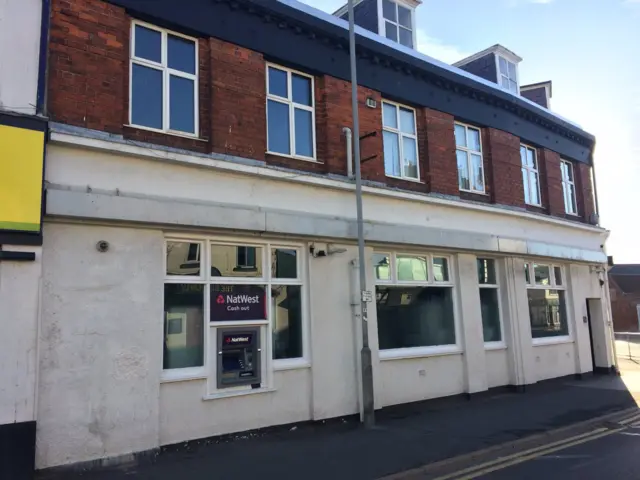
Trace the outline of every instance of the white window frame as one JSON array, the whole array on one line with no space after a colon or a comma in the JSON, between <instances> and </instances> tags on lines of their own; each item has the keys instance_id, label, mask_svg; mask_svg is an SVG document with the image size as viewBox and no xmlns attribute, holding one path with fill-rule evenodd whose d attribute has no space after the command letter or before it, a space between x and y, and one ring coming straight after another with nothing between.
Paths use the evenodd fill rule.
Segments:
<instances>
[{"instance_id":1,"label":"white window frame","mask_svg":"<svg viewBox=\"0 0 640 480\"><path fill-rule=\"evenodd\" d=\"M508 59L506 56L496 53L496 65L498 84L501 88L507 91L516 95L520 95L520 87L518 77L518 64ZM509 65L509 63L514 65L515 74L515 78L511 78L508 69L508 64L507 67L507 72L502 72L500 66L500 58L504 59ZM509 88L502 86L502 80L504 77L509 81L514 81L516 85L516 92L512 92Z\"/></svg>"},{"instance_id":2,"label":"white window frame","mask_svg":"<svg viewBox=\"0 0 640 480\"><path fill-rule=\"evenodd\" d=\"M563 192L563 196L565 208L565 212L570 215L578 216L577 191L575 177L575 170L572 162L565 160L561 160L561 173ZM566 166L568 171L570 171L572 180L565 173L564 165ZM572 206L575 205L575 210L574 212ZM573 199L573 204L571 202Z\"/></svg>"},{"instance_id":3,"label":"white window frame","mask_svg":"<svg viewBox=\"0 0 640 480\"><path fill-rule=\"evenodd\" d=\"M133 20L131 24L130 54L129 63L129 125L136 128L192 138L199 138L199 44L198 39L173 31L160 28L149 23ZM134 64L154 69L163 72L163 128L159 129L133 123L132 115L133 105L133 68ZM170 129L170 76L176 76L194 81L194 133ZM195 44L194 58L195 66L195 75L168 68L168 35L179 37L191 41ZM136 26L140 26L161 33L161 62L159 63L135 56Z\"/></svg>"},{"instance_id":4,"label":"white window frame","mask_svg":"<svg viewBox=\"0 0 640 480\"><path fill-rule=\"evenodd\" d=\"M276 64L267 62L265 67L266 79L266 102L265 106L267 143L267 153L271 155L316 162L317 158L316 133L315 90L315 79L312 75ZM289 109L290 154L270 151L268 147L269 127L268 109L269 100L288 105ZM295 146L295 109L305 110L311 112L312 116L312 140L313 156L311 157L296 154ZM312 106L297 103L293 101L292 73L310 79L311 99ZM287 73L287 82L288 98L281 97L270 93L269 76L269 68L273 68Z\"/></svg>"},{"instance_id":5,"label":"white window frame","mask_svg":"<svg viewBox=\"0 0 640 480\"><path fill-rule=\"evenodd\" d=\"M381 360L391 360L409 358L459 354L463 352L460 339L459 313L458 308L456 279L454 277L455 271L452 255L434 252L430 253L411 251L375 250L374 254L389 256L390 280L378 280L374 272L375 286L396 287L451 287L452 301L453 305L455 344L448 345L426 346L379 350L379 356ZM408 281L398 280L397 269L397 256L421 257L426 259L427 265L427 281ZM449 277L448 281L435 281L433 263L434 258L446 258Z\"/></svg>"},{"instance_id":6,"label":"white window frame","mask_svg":"<svg viewBox=\"0 0 640 480\"><path fill-rule=\"evenodd\" d=\"M482 142L482 130L477 127L456 121L454 124L454 143L455 141L455 126L457 125L465 128L465 139L469 139L467 133L469 129L476 130L479 135L479 143L480 149L478 152L467 147L459 146L455 144L457 150L465 152L467 157L467 166L470 177L470 189L461 189L458 175L458 182L459 190L462 191L477 194L486 194L486 179L484 167L484 160ZM472 189L471 175L473 171L471 154L480 155L481 159L483 183L483 190ZM456 166L457 164L457 155L456 157Z\"/></svg>"},{"instance_id":7,"label":"white window frame","mask_svg":"<svg viewBox=\"0 0 640 480\"><path fill-rule=\"evenodd\" d=\"M477 260L494 260L494 272L496 283L494 284L483 284L478 281L479 289L492 289L497 291L498 310L501 339L500 341L484 342L485 350L493 350L506 349L507 347L505 336L504 321L502 303L502 290L500 287L500 274L501 264L500 259L488 256L478 256Z\"/></svg>"},{"instance_id":8,"label":"white window frame","mask_svg":"<svg viewBox=\"0 0 640 480\"><path fill-rule=\"evenodd\" d=\"M309 297L306 252L303 244L273 240L261 242L239 237L221 237L173 234L165 238L163 253L163 284L204 284L203 308L204 334L204 358L202 367L162 370L161 382L170 382L200 379L207 380L207 392L203 399L211 399L265 392L274 390L274 371L309 368L311 364L310 357ZM261 366L262 370L261 388L253 389L249 386L242 386L218 389L216 380L217 370L217 357L214 346L209 343L216 338L215 330L219 327L230 327L256 326L261 328L262 346ZM271 297L271 286L292 285L301 287L302 357L287 359L274 359L273 333L274 319ZM264 285L267 305L267 320L231 321L210 322L210 286L215 284L234 285ZM263 274L259 277L233 276L211 276L211 247L217 245L262 248L261 266ZM166 249L169 242L199 243L200 247L200 276L167 275ZM274 278L271 273L271 252L277 249L296 250L297 279ZM164 312L160 324L164 326ZM162 301L164 306L164 293Z\"/></svg>"},{"instance_id":9,"label":"white window frame","mask_svg":"<svg viewBox=\"0 0 640 480\"><path fill-rule=\"evenodd\" d=\"M563 265L544 262L531 261L527 261L524 268L529 270L529 282L526 281L526 273L525 277L526 290L561 290L565 292L565 302L567 325L567 335L537 338L531 337L533 346L554 344L565 343L569 343L573 342L573 337L571 317L571 309L565 269ZM535 283L535 273L534 266L536 265L549 267L550 276L548 285L539 285ZM556 268L560 268L561 284L558 284L555 273ZM531 325L531 320L529 317L529 325Z\"/></svg>"},{"instance_id":10,"label":"white window frame","mask_svg":"<svg viewBox=\"0 0 640 480\"><path fill-rule=\"evenodd\" d=\"M417 134L417 125L416 110L409 106L386 100L381 101L382 115L382 121L383 131L387 131L395 134L399 136L399 144L400 176L391 175L387 173L385 168L385 176L392 178L396 178L404 180L420 182L420 163L419 146ZM414 140L416 147L416 159L417 177L405 176L404 140L405 137ZM411 111L413 115L413 121L415 129L413 134L409 134L401 131L400 116L400 110L403 109ZM384 106L385 104L393 106L396 110L396 120L397 128L384 126ZM383 157L384 155L384 134L383 136Z\"/></svg>"},{"instance_id":11,"label":"white window frame","mask_svg":"<svg viewBox=\"0 0 640 480\"><path fill-rule=\"evenodd\" d=\"M395 22L384 17L383 0L378 0L378 26L379 34L386 39L406 48L417 49L417 40L415 14L415 7L401 1L391 0L390 1L395 4L396 10L396 19L399 19L398 11L398 7L402 7L411 11L411 29L413 46L409 47L400 43L400 38L399 33L400 27L408 31L407 27L400 25L398 20ZM394 41L386 36L386 24L387 22L397 27L398 35L398 41Z\"/></svg>"},{"instance_id":12,"label":"white window frame","mask_svg":"<svg viewBox=\"0 0 640 480\"><path fill-rule=\"evenodd\" d=\"M528 192L529 199L532 199L531 193L533 189L531 185L532 174L537 180L537 196L539 203L527 202L525 197L525 202L529 205L541 207L542 205L540 182L539 163L537 153L537 149L525 144L521 144L520 147L525 149L525 155L529 151L533 152L534 163L534 167L529 166L521 160L521 164L522 170L527 172L528 185L523 185L526 194Z\"/></svg>"}]
</instances>

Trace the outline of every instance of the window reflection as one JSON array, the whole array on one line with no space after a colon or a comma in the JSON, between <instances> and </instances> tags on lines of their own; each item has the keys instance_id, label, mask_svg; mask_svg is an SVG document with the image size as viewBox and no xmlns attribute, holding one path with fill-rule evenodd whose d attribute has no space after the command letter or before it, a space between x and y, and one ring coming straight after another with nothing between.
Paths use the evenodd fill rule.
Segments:
<instances>
[{"instance_id":1,"label":"window reflection","mask_svg":"<svg viewBox=\"0 0 640 480\"><path fill-rule=\"evenodd\" d=\"M200 259L201 243L177 242L167 242L166 259L166 271L167 275L196 276L200 276Z\"/></svg>"},{"instance_id":2,"label":"window reflection","mask_svg":"<svg viewBox=\"0 0 640 480\"><path fill-rule=\"evenodd\" d=\"M215 277L249 277L254 278L263 276L262 259L263 250L262 247L227 245L212 244L211 249L211 275Z\"/></svg>"},{"instance_id":3,"label":"window reflection","mask_svg":"<svg viewBox=\"0 0 640 480\"><path fill-rule=\"evenodd\" d=\"M203 326L204 304L204 285L188 284L165 284L164 291L165 329L163 359L163 369L170 369L194 367L203 366L204 338Z\"/></svg>"},{"instance_id":4,"label":"window reflection","mask_svg":"<svg viewBox=\"0 0 640 480\"><path fill-rule=\"evenodd\" d=\"M271 286L273 341L274 359L281 359L298 358L302 357L302 319L301 286L297 285Z\"/></svg>"}]
</instances>

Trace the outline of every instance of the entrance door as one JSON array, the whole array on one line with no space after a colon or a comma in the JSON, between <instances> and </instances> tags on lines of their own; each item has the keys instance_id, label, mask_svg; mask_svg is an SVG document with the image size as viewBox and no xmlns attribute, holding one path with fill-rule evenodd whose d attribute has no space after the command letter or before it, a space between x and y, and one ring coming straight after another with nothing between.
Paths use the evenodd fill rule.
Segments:
<instances>
[{"instance_id":1,"label":"entrance door","mask_svg":"<svg viewBox=\"0 0 640 480\"><path fill-rule=\"evenodd\" d=\"M592 299L587 299L587 308L588 324L590 347L592 363L592 371L595 372L596 370L596 361L594 345L594 334L593 332L594 328L593 324L592 307L600 300Z\"/></svg>"}]
</instances>

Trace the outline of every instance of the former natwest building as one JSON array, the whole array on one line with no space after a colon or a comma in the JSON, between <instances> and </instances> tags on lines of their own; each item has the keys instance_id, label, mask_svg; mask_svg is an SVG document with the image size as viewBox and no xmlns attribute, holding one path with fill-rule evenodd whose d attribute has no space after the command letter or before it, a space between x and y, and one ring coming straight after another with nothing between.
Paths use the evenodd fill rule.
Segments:
<instances>
[{"instance_id":1,"label":"former natwest building","mask_svg":"<svg viewBox=\"0 0 640 480\"><path fill-rule=\"evenodd\" d=\"M359 413L359 332L355 198L343 128L351 126L347 21L293 1L52 0L47 65L47 115L49 120L45 180L46 193L39 302L38 374L35 381L38 469L152 450L167 444L279 424L331 418ZM599 226L592 169L594 137L548 109L552 84L519 85L519 56L498 44L451 67L415 51L415 11L417 0L364 0L357 4L360 132L362 150L368 287L376 292L369 312L376 408L506 386L521 387L551 378L609 369L614 365L604 248L607 232Z\"/></svg>"}]
</instances>

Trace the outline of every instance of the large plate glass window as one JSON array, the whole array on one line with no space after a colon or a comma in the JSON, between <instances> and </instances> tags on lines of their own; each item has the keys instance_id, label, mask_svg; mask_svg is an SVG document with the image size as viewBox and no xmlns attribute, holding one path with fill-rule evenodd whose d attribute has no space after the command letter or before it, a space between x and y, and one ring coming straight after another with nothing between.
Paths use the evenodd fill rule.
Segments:
<instances>
[{"instance_id":1,"label":"large plate glass window","mask_svg":"<svg viewBox=\"0 0 640 480\"><path fill-rule=\"evenodd\" d=\"M578 213L576 198L576 189L573 164L571 162L563 160L561 163L561 172L563 191L563 195L565 207L565 213L573 215L577 215Z\"/></svg>"},{"instance_id":2,"label":"large plate glass window","mask_svg":"<svg viewBox=\"0 0 640 480\"><path fill-rule=\"evenodd\" d=\"M376 302L379 344L384 356L384 351L425 347L456 347L456 330L454 308L454 284L450 274L450 257L444 255L379 252L373 255L373 264L376 280Z\"/></svg>"},{"instance_id":3,"label":"large plate glass window","mask_svg":"<svg viewBox=\"0 0 640 480\"><path fill-rule=\"evenodd\" d=\"M467 191L475 193L485 193L485 186L483 161L480 129L471 126L456 122L455 129L456 154L459 180L459 187L461 191Z\"/></svg>"},{"instance_id":4,"label":"large plate glass window","mask_svg":"<svg viewBox=\"0 0 640 480\"><path fill-rule=\"evenodd\" d=\"M380 32L387 38L393 41L401 44L409 48L414 48L413 29L413 10L397 3L392 0L382 0L383 12L383 23L384 33Z\"/></svg>"},{"instance_id":5,"label":"large plate glass window","mask_svg":"<svg viewBox=\"0 0 640 480\"><path fill-rule=\"evenodd\" d=\"M502 56L498 55L499 82L502 87L503 88L515 94L519 94L519 89L517 71L517 65Z\"/></svg>"},{"instance_id":6,"label":"large plate glass window","mask_svg":"<svg viewBox=\"0 0 640 480\"><path fill-rule=\"evenodd\" d=\"M238 241L232 242L204 239L196 240L168 239L165 244L165 304L163 365L165 377L178 378L216 371L218 376L230 374L230 355L242 354L235 363L245 369L238 374L255 373L247 363L254 357L256 367L263 365L267 368L292 367L306 362L305 291L303 281L301 247L272 243L256 244ZM207 358L207 341L211 345L222 340L227 341L239 341L236 348L223 352L227 357ZM227 388L235 383L242 383L242 377L219 379L212 384ZM255 352L260 352L260 359L255 358ZM207 362L213 364L207 369Z\"/></svg>"},{"instance_id":7,"label":"large plate glass window","mask_svg":"<svg viewBox=\"0 0 640 480\"><path fill-rule=\"evenodd\" d=\"M316 157L315 134L314 79L309 75L279 66L267 65L267 149L269 153L295 157L314 161Z\"/></svg>"},{"instance_id":8,"label":"large plate glass window","mask_svg":"<svg viewBox=\"0 0 640 480\"><path fill-rule=\"evenodd\" d=\"M538 161L536 153L536 149L525 145L520 145L520 151L525 201L528 205L541 206L540 187L540 179L539 174Z\"/></svg>"},{"instance_id":9,"label":"large plate glass window","mask_svg":"<svg viewBox=\"0 0 640 480\"><path fill-rule=\"evenodd\" d=\"M488 258L477 258L477 270L480 293L481 310L484 340L485 344L495 344L503 341L501 316L499 303L500 303L498 280L496 269L496 260Z\"/></svg>"},{"instance_id":10,"label":"large plate glass window","mask_svg":"<svg viewBox=\"0 0 640 480\"><path fill-rule=\"evenodd\" d=\"M537 339L551 337L560 337L569 335L566 299L566 284L563 277L564 273L562 267L549 264L537 263L525 263L525 277L527 289L532 338Z\"/></svg>"},{"instance_id":11,"label":"large plate glass window","mask_svg":"<svg viewBox=\"0 0 640 480\"><path fill-rule=\"evenodd\" d=\"M196 39L138 22L133 22L131 27L130 90L130 125L165 132L170 132L193 136L198 135L198 44Z\"/></svg>"},{"instance_id":12,"label":"large plate glass window","mask_svg":"<svg viewBox=\"0 0 640 480\"><path fill-rule=\"evenodd\" d=\"M417 180L419 179L418 152L415 109L383 100L382 104L383 114L383 133L384 155L385 172L387 176Z\"/></svg>"}]
</instances>

